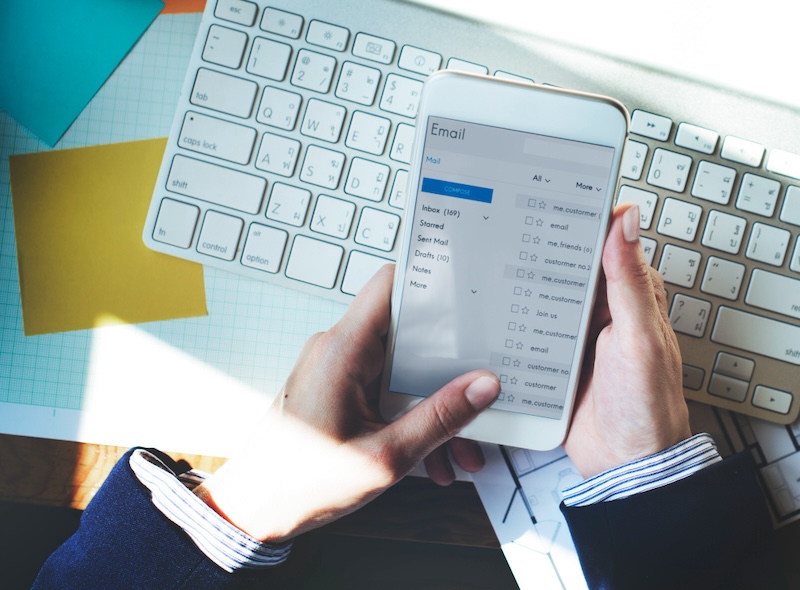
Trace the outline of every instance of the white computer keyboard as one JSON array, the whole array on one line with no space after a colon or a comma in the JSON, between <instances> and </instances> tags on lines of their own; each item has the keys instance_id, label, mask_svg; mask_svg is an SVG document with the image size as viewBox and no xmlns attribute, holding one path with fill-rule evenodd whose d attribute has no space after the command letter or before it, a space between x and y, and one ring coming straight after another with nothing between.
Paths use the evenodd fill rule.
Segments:
<instances>
[{"instance_id":1,"label":"white computer keyboard","mask_svg":"<svg viewBox=\"0 0 800 590\"><path fill-rule=\"evenodd\" d=\"M562 72L538 58L537 49L520 45L476 24L395 2L350 2L208 0L144 230L144 241L152 249L347 303L379 266L396 259L418 97L426 75L445 67L613 94L613 89ZM645 92L640 100L630 94L630 79L619 83L632 115L631 135L624 157L619 201L638 202L642 213L643 244L649 260L666 278L673 326L679 337L684 360L684 384L686 397L784 424L797 418L800 400L800 155L788 150L772 149L706 123L715 118L689 108L657 113ZM644 88L653 73L641 72Z\"/></svg>"}]
</instances>

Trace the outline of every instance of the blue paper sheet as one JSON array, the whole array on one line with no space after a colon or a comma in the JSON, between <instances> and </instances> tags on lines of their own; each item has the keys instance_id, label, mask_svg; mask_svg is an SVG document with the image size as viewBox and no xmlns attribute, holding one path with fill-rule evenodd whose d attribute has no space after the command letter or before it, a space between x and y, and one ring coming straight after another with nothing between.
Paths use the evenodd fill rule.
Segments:
<instances>
[{"instance_id":1,"label":"blue paper sheet","mask_svg":"<svg viewBox=\"0 0 800 590\"><path fill-rule=\"evenodd\" d=\"M164 6L162 0L42 0L32 3L27 0L1 0L0 5L0 107L49 145L54 146Z\"/></svg>"}]
</instances>

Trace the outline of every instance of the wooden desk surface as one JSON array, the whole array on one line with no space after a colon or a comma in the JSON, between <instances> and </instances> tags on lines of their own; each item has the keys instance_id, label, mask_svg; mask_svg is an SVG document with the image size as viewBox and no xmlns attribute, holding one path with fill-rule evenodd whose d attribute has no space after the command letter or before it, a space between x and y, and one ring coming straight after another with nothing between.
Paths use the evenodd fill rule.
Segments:
<instances>
[{"instance_id":1,"label":"wooden desk surface","mask_svg":"<svg viewBox=\"0 0 800 590\"><path fill-rule=\"evenodd\" d=\"M491 548L499 548L498 542L475 489L471 483L457 482L447 488L441 488L425 478L407 477L364 508L326 527L329 532L395 540L428 542ZM78 443L0 434L0 500L82 509L87 505L114 465L127 449L122 447ZM168 452L174 459L184 459L195 468L213 473L225 460L221 458Z\"/></svg>"},{"instance_id":2,"label":"wooden desk surface","mask_svg":"<svg viewBox=\"0 0 800 590\"><path fill-rule=\"evenodd\" d=\"M498 542L472 483L458 482L447 488L440 488L425 478L408 477L362 509L326 527L330 533L404 541L418 541L498 549ZM87 444L5 435L0 435L0 500L83 509L95 493L114 464L127 449L121 447ZM786 566L791 589L800 587L800 521L776 530L778 549ZM213 473L225 459L175 453L170 453L174 458L187 460L193 467Z\"/></svg>"}]
</instances>

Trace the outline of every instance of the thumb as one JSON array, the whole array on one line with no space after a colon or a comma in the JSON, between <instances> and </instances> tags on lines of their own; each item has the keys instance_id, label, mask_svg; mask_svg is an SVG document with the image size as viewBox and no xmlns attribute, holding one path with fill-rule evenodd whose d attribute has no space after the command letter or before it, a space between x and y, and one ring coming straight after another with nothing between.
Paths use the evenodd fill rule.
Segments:
<instances>
[{"instance_id":1,"label":"thumb","mask_svg":"<svg viewBox=\"0 0 800 590\"><path fill-rule=\"evenodd\" d=\"M623 205L615 209L603 254L603 266L606 282L608 308L615 327L631 333L641 329L642 318L649 318L658 312L657 300L651 275L639 239L639 227L640 213L638 205L628 206Z\"/></svg>"},{"instance_id":2,"label":"thumb","mask_svg":"<svg viewBox=\"0 0 800 590\"><path fill-rule=\"evenodd\" d=\"M458 434L458 432L473 420L497 398L500 392L500 384L496 376L487 371L479 370L461 375L421 402L405 415L381 431L381 435L386 437L384 442L393 449L395 457L403 457L409 464L403 467L409 470L421 461L431 452Z\"/></svg>"}]
</instances>

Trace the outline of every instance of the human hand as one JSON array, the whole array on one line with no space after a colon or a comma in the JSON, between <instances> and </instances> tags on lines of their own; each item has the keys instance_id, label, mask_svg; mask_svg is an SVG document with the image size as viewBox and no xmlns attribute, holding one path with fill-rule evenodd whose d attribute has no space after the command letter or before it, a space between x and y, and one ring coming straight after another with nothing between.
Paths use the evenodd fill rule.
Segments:
<instances>
[{"instance_id":1,"label":"human hand","mask_svg":"<svg viewBox=\"0 0 800 590\"><path fill-rule=\"evenodd\" d=\"M390 315L390 297L393 267L386 266L363 288L340 321L327 332L313 336L304 346L288 379L259 428L249 451L243 456L230 460L194 491L226 519L255 538L276 544L339 518L363 506L399 480L428 455L432 455L428 467L432 480L447 484L453 478L443 445L497 398L500 388L497 378L487 371L472 371L453 380L394 423L387 425L378 412L378 392ZM472 472L483 466L477 445L453 441L453 458L465 469Z\"/></svg>"},{"instance_id":2,"label":"human hand","mask_svg":"<svg viewBox=\"0 0 800 590\"><path fill-rule=\"evenodd\" d=\"M658 452L690 436L687 407L683 396L681 356L677 340L669 321L663 277L646 263L639 241L639 208L623 205L615 209L603 254L605 281L600 288L592 322L592 336L596 335L596 344L587 348L576 407L564 448L582 475L588 477L630 461Z\"/></svg>"}]
</instances>

